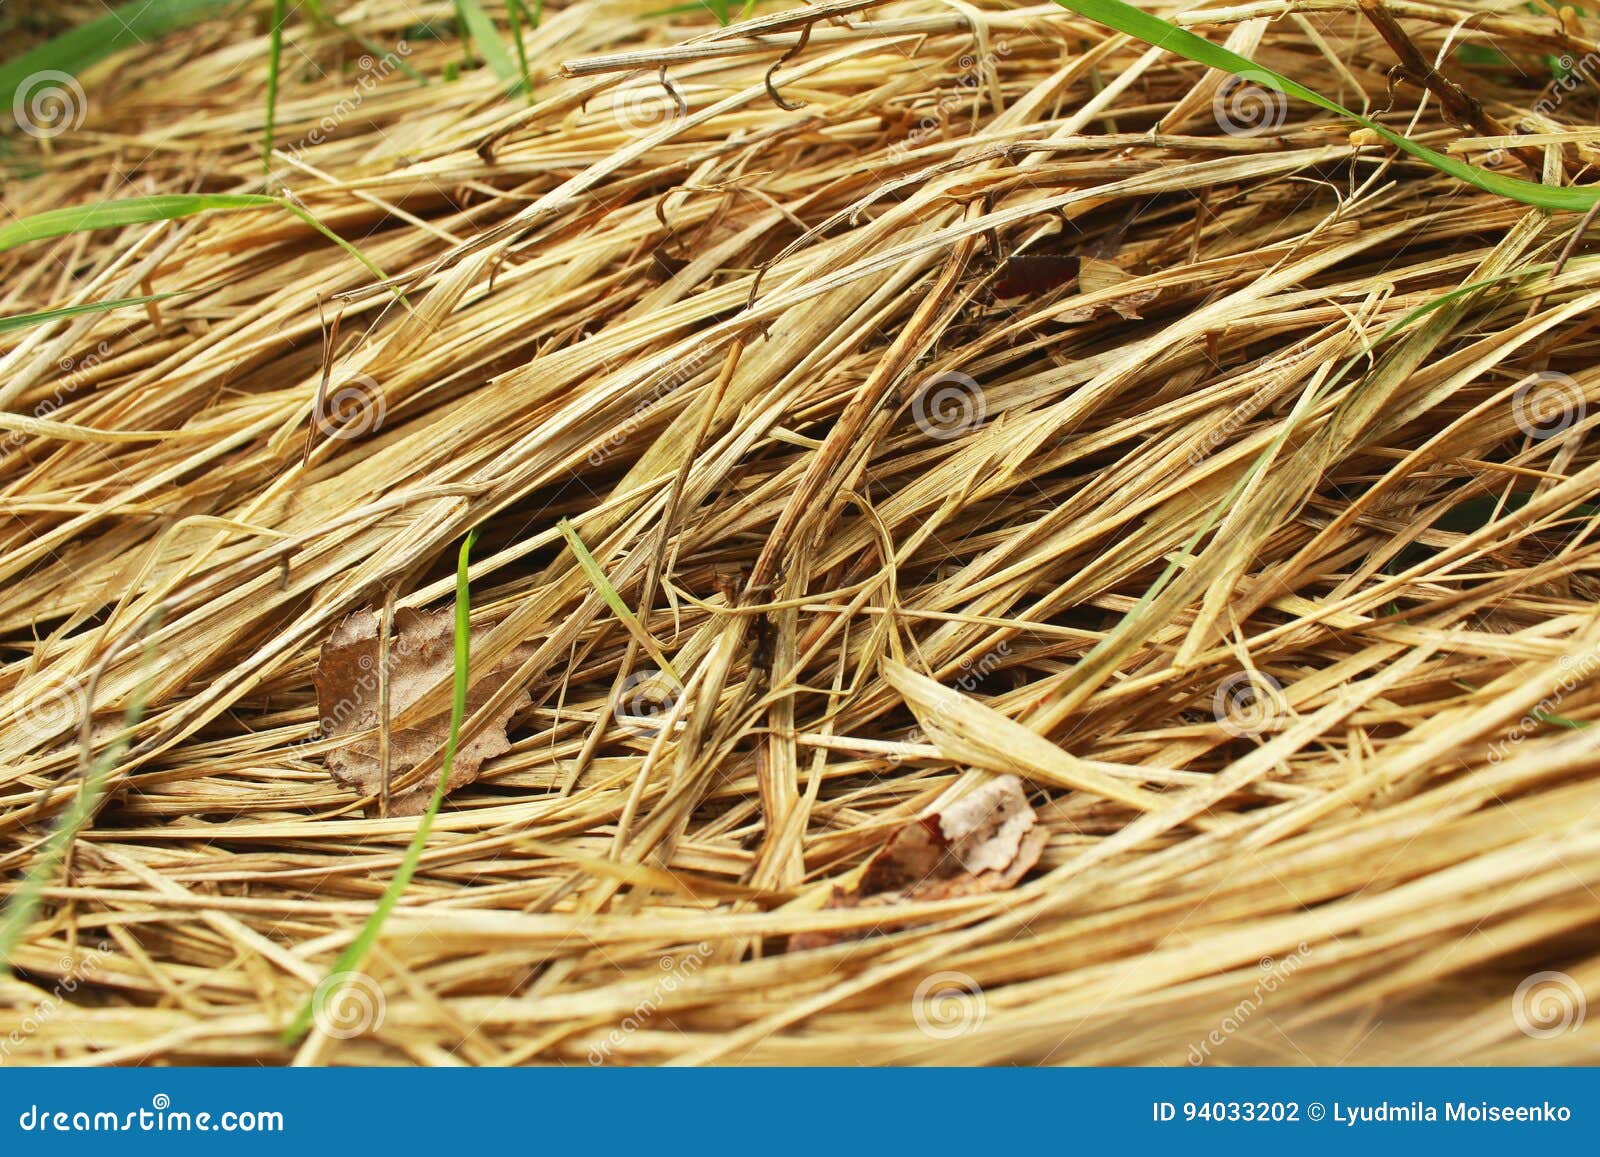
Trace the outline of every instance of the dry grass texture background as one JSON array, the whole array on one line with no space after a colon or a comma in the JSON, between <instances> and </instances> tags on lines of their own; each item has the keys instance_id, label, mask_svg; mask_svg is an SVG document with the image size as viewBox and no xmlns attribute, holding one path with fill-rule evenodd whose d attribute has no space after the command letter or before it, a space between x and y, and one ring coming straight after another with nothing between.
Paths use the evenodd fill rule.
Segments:
<instances>
[{"instance_id":1,"label":"dry grass texture background","mask_svg":"<svg viewBox=\"0 0 1600 1157\"><path fill-rule=\"evenodd\" d=\"M1600 718L1598 257L1577 237L1578 215L1540 213L1445 177L1310 107L1227 79L1049 5L840 2L760 9L743 27L596 0L552 8L522 38L536 89L530 104L463 59L450 3L372 0L342 9L345 31L301 19L288 32L272 179L391 278L390 286L290 214L248 211L69 236L0 254L0 314L156 292L180 297L0 334L0 858L9 890L81 787L82 729L101 748L144 683L149 705L0 988L5 1063L1111 1063L1566 1062L1594 1055L1581 994L1600 985L1600 759L1590 721ZM1517 3L1392 3L1405 32L1519 142L1446 119L1351 0L1269 1L1161 13L1445 151L1551 184L1590 179L1595 91L1551 78L1550 56L1584 71L1600 22ZM390 880L418 821L332 780L314 681L320 649L346 615L448 608L457 543L474 525L472 674L511 665L467 733L510 704L509 747L450 797L376 952L297 1046L279 1038ZM81 124L49 140L11 133L3 204L16 216L115 196L260 190L268 5L131 51L81 77ZM1015 888L873 906L827 906L894 833L1003 773L1019 775L1049 843ZM648 648L581 569L557 525L567 517L645 630ZM433 780L437 760L393 771L392 796ZM448 669L421 703L449 704Z\"/></svg>"}]
</instances>

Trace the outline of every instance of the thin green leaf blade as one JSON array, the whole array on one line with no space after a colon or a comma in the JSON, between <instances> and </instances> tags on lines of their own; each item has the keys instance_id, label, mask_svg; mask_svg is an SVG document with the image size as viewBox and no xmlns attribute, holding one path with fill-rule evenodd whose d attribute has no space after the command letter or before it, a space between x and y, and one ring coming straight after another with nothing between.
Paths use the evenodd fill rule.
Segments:
<instances>
[{"instance_id":1,"label":"thin green leaf blade","mask_svg":"<svg viewBox=\"0 0 1600 1157\"><path fill-rule=\"evenodd\" d=\"M68 849L86 824L92 819L104 791L106 781L128 747L129 734L143 716L147 696L153 680L155 647L147 643L143 656L141 678L124 712L123 730L89 767L83 784L58 824L48 837L40 854L31 861L21 882L11 897L0 920L0 975L9 973L14 952L34 920L45 888L49 884Z\"/></svg>"},{"instance_id":2,"label":"thin green leaf blade","mask_svg":"<svg viewBox=\"0 0 1600 1157\"><path fill-rule=\"evenodd\" d=\"M273 207L289 212L360 262L378 281L388 281L386 274L353 245L318 220L312 213L290 199L257 194L169 194L127 199L52 210L15 220L0 228L0 252L33 241L104 228L117 228L129 225L179 219L210 211L229 211Z\"/></svg>"},{"instance_id":3,"label":"thin green leaf blade","mask_svg":"<svg viewBox=\"0 0 1600 1157\"><path fill-rule=\"evenodd\" d=\"M400 866L359 934L353 939L329 971L329 977L359 972L381 932L382 927L415 873L434 822L441 807L458 745L466 705L470 648L470 601L468 577L470 553L479 533L474 529L466 537L459 549L454 622L454 674L451 719L438 780L429 805L421 819ZM290 1026L282 1034L281 1040L291 1045L299 1041L309 1030L315 1018L319 985L301 1006Z\"/></svg>"},{"instance_id":4,"label":"thin green leaf blade","mask_svg":"<svg viewBox=\"0 0 1600 1157\"><path fill-rule=\"evenodd\" d=\"M1554 187L1481 169L1410 140L1293 80L1162 19L1119 0L1055 0L1064 8L1159 48L1307 102L1367 128L1401 150L1475 187L1536 207L1562 211L1587 211L1600 201L1600 187Z\"/></svg>"},{"instance_id":5,"label":"thin green leaf blade","mask_svg":"<svg viewBox=\"0 0 1600 1157\"><path fill-rule=\"evenodd\" d=\"M214 210L238 210L280 206L278 198L256 194L164 194L67 207L43 212L14 220L0 228L0 252L34 241L92 230L179 219Z\"/></svg>"},{"instance_id":6,"label":"thin green leaf blade","mask_svg":"<svg viewBox=\"0 0 1600 1157\"><path fill-rule=\"evenodd\" d=\"M569 521L563 517L558 524L558 529L572 551L582 571L625 627L666 674L682 687L682 682L670 662L630 609Z\"/></svg>"},{"instance_id":7,"label":"thin green leaf blade","mask_svg":"<svg viewBox=\"0 0 1600 1157\"><path fill-rule=\"evenodd\" d=\"M520 90L523 82L521 73L502 40L494 23L477 0L457 0L458 10L474 45L484 61L500 80L506 84L508 92Z\"/></svg>"},{"instance_id":8,"label":"thin green leaf blade","mask_svg":"<svg viewBox=\"0 0 1600 1157\"><path fill-rule=\"evenodd\" d=\"M271 32L269 41L268 74L263 149L263 171L270 174L276 122L276 115L279 90L283 36L283 25L287 15L287 0L274 0Z\"/></svg>"},{"instance_id":9,"label":"thin green leaf blade","mask_svg":"<svg viewBox=\"0 0 1600 1157\"><path fill-rule=\"evenodd\" d=\"M76 74L119 51L153 41L174 30L200 22L236 6L236 0L131 0L111 11L61 34L0 68L0 108L10 109L18 92L32 77L51 72Z\"/></svg>"},{"instance_id":10,"label":"thin green leaf blade","mask_svg":"<svg viewBox=\"0 0 1600 1157\"><path fill-rule=\"evenodd\" d=\"M32 313L0 317L0 333L11 332L54 321L72 317L112 311L164 300L182 295L176 292L169 292L74 305Z\"/></svg>"}]
</instances>

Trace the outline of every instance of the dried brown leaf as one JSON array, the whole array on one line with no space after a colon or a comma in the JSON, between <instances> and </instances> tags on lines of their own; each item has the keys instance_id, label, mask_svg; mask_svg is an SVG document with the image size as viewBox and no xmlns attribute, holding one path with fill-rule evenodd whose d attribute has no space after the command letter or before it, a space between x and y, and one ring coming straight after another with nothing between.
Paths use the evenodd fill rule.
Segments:
<instances>
[{"instance_id":1,"label":"dried brown leaf","mask_svg":"<svg viewBox=\"0 0 1600 1157\"><path fill-rule=\"evenodd\" d=\"M1014 886L1038 860L1049 837L1048 829L1037 825L1037 815L1027 801L1021 779L1013 774L997 776L935 815L925 816L897 830L866 866L855 889L835 888L825 907L829 909L884 906L913 901L941 899L1006 890ZM821 929L792 937L790 950L823 947L858 934Z\"/></svg>"},{"instance_id":2,"label":"dried brown leaf","mask_svg":"<svg viewBox=\"0 0 1600 1157\"><path fill-rule=\"evenodd\" d=\"M370 609L353 613L340 622L322 648L315 677L322 734L330 738L361 736L328 751L327 768L335 780L366 795L377 795L383 783L378 728L380 713L378 614ZM451 678L454 667L454 627L451 607L432 611L399 610L395 615L395 635L389 647L390 714L395 720L434 687ZM447 793L474 781L483 762L510 749L505 728L511 716L531 701L523 690L492 715L480 732L460 744L452 764ZM393 727L389 736L391 784L424 761L446 741L451 717L448 709L411 726ZM469 717L501 687L529 652L521 647L469 687L465 709ZM422 814L437 783L437 772L390 798L389 812L398 815Z\"/></svg>"}]
</instances>

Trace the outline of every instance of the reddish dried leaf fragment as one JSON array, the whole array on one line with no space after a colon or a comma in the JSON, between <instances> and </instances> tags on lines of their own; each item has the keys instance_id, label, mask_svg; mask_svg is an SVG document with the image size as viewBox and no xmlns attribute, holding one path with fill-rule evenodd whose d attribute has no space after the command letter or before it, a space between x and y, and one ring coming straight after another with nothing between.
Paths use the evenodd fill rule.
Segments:
<instances>
[{"instance_id":1,"label":"reddish dried leaf fragment","mask_svg":"<svg viewBox=\"0 0 1600 1157\"><path fill-rule=\"evenodd\" d=\"M1004 300L1020 297L1039 297L1065 286L1079 276L1081 259L1075 255L1039 254L1022 254L1009 257L994 285L994 297Z\"/></svg>"},{"instance_id":2,"label":"reddish dried leaf fragment","mask_svg":"<svg viewBox=\"0 0 1600 1157\"><path fill-rule=\"evenodd\" d=\"M315 677L322 734L329 739L375 731L380 708L378 613L365 609L342 619L322 648ZM433 611L398 610L389 651L390 719L398 719L433 687L450 680L454 669L454 621L451 607ZM447 792L474 781L483 762L510 749L505 727L513 713L531 702L523 690L493 714L480 732L461 744L453 761ZM332 748L327 755L327 767L335 780L366 795L378 795L383 777L378 737L375 733ZM392 728L390 735L390 782L394 782L416 767L444 743L449 733L450 713L446 710L410 726ZM469 687L466 708L468 718L500 689L529 651L521 648ZM437 772L390 798L390 814L415 816L425 811L437 782Z\"/></svg>"},{"instance_id":3,"label":"reddish dried leaf fragment","mask_svg":"<svg viewBox=\"0 0 1600 1157\"><path fill-rule=\"evenodd\" d=\"M996 777L937 814L924 817L897 830L864 869L857 889L834 889L825 909L868 907L1002 891L1013 887L1037 862L1049 837L1048 830L1037 825L1037 814L1028 803L1019 777L1010 774ZM845 932L821 931L796 934L790 941L790 950L820 947L862 934Z\"/></svg>"}]
</instances>

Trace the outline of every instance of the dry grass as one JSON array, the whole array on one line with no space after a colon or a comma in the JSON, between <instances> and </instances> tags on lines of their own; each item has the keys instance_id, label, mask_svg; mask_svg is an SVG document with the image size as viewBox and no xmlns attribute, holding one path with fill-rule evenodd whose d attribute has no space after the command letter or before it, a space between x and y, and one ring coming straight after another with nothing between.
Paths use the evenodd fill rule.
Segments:
<instances>
[{"instance_id":1,"label":"dry grass","mask_svg":"<svg viewBox=\"0 0 1600 1157\"><path fill-rule=\"evenodd\" d=\"M0 863L14 881L78 788L84 711L102 746L143 676L132 632L158 612L149 708L0 991L6 1061L93 1063L1181 1063L1200 1045L1214 1062L1561 1062L1594 1055L1594 1029L1529 1036L1512 1013L1518 981L1544 969L1600 986L1600 758L1589 722L1599 718L1597 270L1576 224L1465 187L1297 104L1269 132L1229 135L1213 113L1220 77L1047 6L842 3L774 17L763 41L616 2L553 7L526 41L537 101L506 100L487 69L441 79L461 45L416 33L452 6L381 0L349 8L349 25L435 80L423 89L397 71L365 91L360 50L334 31L292 28L277 128L282 185L399 282L404 301L296 219L253 212L57 239L0 257L1 314L160 291L185 297L4 335L0 480ZM387 1008L349 1040L330 1017L298 1048L277 1035L367 917L418 821L379 815L327 777L312 678L319 646L353 609L447 605L455 543L475 525L473 670L487 670L525 643L511 750L450 801L368 968ZM113 195L258 188L267 55L260 11L210 23L94 70L84 126L44 144L16 137L4 205L17 215ZM1502 123L1542 133L1496 161L1515 175L1586 181L1594 94L1580 85L1551 108L1545 54L1583 55L1600 32L1515 3L1393 4L1407 31ZM1022 775L1052 836L1038 870L1012 892L857 911L821 907L898 825L1000 771ZM1387 91L1392 52L1348 0L1183 12L1176 19L1433 145L1482 160L1498 143L1446 122L1411 83ZM563 547L558 519L570 520L685 683L679 694ZM1020 252L1086 255L1082 279L1004 298ZM787 937L833 926L878 934L798 953ZM1445 48L1498 43L1513 64L1463 66ZM818 12L839 12L776 70L777 106L765 76ZM957 1002L928 978L953 972L983 991ZM324 403L322 333L338 318Z\"/></svg>"}]
</instances>

